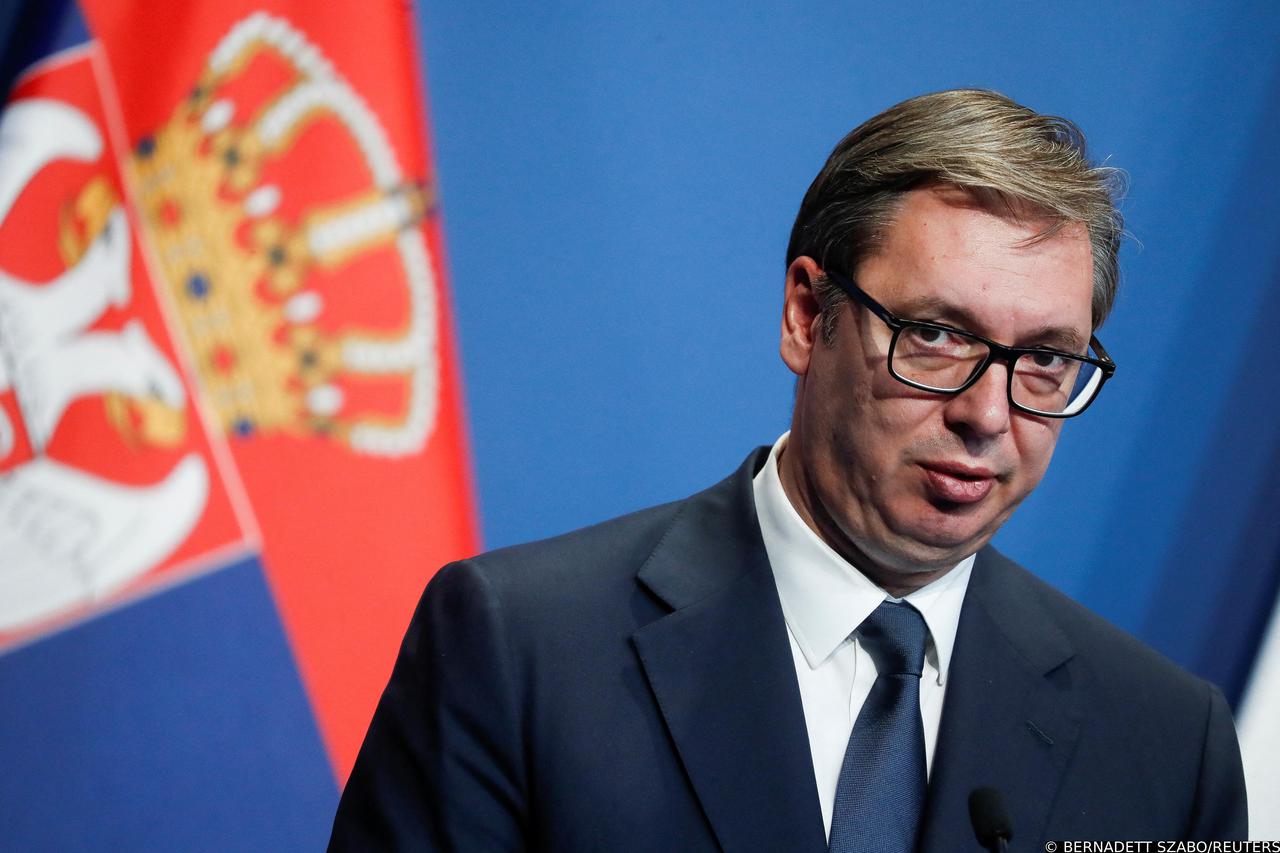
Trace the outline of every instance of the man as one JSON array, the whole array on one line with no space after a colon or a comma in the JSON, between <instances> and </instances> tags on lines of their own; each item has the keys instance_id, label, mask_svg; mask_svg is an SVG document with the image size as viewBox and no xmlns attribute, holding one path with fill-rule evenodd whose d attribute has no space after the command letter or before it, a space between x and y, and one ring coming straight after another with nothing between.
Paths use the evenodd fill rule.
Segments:
<instances>
[{"instance_id":1,"label":"man","mask_svg":"<svg viewBox=\"0 0 1280 853\"><path fill-rule=\"evenodd\" d=\"M1244 785L1234 731L1222 695L1054 591L986 545L1044 474L1065 418L1083 413L1115 368L1094 335L1114 300L1119 223L1107 170L1089 167L1076 128L985 91L952 91L908 100L862 125L839 144L803 200L788 252L780 354L798 379L791 431L701 494L548 541L499 551L443 568L423 597L339 808L330 849L949 851L978 850L967 806L971 791L989 785L1001 793L973 819L989 842L1012 833L1011 850L1045 850L1051 840L1244 838Z\"/></svg>"}]
</instances>

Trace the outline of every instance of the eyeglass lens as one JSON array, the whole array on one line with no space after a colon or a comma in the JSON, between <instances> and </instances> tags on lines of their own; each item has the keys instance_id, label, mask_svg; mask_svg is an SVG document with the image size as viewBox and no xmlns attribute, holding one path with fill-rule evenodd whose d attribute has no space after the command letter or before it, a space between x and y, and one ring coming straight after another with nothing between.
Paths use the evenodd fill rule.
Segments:
<instances>
[{"instance_id":1,"label":"eyeglass lens","mask_svg":"<svg viewBox=\"0 0 1280 853\"><path fill-rule=\"evenodd\" d=\"M991 349L981 341L963 334L926 326L906 325L898 332L890 358L893 371L909 382L942 392L956 391L964 386L989 358ZM1084 408L1096 393L1101 383L1102 370L1089 362L1050 353L1023 353L1015 360L1010 390L1013 402L1025 408L1048 414L1073 414Z\"/></svg>"}]
</instances>

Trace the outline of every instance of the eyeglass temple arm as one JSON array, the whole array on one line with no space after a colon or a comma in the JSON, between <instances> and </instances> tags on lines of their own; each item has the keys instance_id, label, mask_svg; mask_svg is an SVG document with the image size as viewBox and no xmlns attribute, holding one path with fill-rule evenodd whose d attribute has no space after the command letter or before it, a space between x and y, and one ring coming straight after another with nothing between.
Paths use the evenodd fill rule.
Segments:
<instances>
[{"instance_id":1,"label":"eyeglass temple arm","mask_svg":"<svg viewBox=\"0 0 1280 853\"><path fill-rule=\"evenodd\" d=\"M840 273L833 271L825 271L826 276L837 284L846 294L859 302L892 327L896 328L901 325L901 321L893 315L883 306L859 287L850 279Z\"/></svg>"},{"instance_id":2,"label":"eyeglass temple arm","mask_svg":"<svg viewBox=\"0 0 1280 853\"><path fill-rule=\"evenodd\" d=\"M1091 336L1090 341L1090 346L1099 357L1101 361L1105 362L1104 369L1108 377L1115 373L1116 365L1096 336Z\"/></svg>"}]
</instances>

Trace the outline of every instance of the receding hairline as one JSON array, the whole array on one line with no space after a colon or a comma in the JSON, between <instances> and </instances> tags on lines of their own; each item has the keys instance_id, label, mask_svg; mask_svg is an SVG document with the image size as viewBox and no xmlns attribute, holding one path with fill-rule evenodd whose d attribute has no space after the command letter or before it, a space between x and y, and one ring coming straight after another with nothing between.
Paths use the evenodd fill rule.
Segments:
<instances>
[{"instance_id":1,"label":"receding hairline","mask_svg":"<svg viewBox=\"0 0 1280 853\"><path fill-rule=\"evenodd\" d=\"M1090 240L1089 224L1085 219L1070 218L1035 202L985 187L972 187L934 178L896 196L888 205L886 220L877 231L869 256L877 253L887 231L896 226L901 208L911 194L918 192L932 192L944 203L955 207L985 212L1011 223L1028 226L1044 225L1018 245L1031 246L1058 235L1065 230L1078 230L1080 239Z\"/></svg>"}]
</instances>

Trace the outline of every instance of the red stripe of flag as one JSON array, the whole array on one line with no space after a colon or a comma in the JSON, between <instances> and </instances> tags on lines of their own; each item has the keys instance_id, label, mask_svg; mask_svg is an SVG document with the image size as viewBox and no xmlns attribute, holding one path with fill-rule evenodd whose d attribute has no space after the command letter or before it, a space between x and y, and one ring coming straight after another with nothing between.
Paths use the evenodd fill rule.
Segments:
<instances>
[{"instance_id":1,"label":"red stripe of flag","mask_svg":"<svg viewBox=\"0 0 1280 853\"><path fill-rule=\"evenodd\" d=\"M192 4L85 0L91 33L101 41L118 102L135 220L163 304L213 433L228 449L260 532L269 579L339 781L346 778L418 594L436 567L477 550L478 538L460 384L410 4L293 2Z\"/></svg>"}]
</instances>

